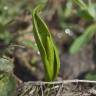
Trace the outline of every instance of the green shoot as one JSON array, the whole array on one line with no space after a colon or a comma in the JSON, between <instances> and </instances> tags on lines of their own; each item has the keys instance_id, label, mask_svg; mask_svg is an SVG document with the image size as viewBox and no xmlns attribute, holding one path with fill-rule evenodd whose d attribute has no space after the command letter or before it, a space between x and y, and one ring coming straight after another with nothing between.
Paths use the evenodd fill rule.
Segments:
<instances>
[{"instance_id":1,"label":"green shoot","mask_svg":"<svg viewBox=\"0 0 96 96\"><path fill-rule=\"evenodd\" d=\"M58 52L56 47L53 42L52 38L47 26L43 20L38 14L39 10L40 12L41 6L39 6L35 8L32 13L33 21L32 19L33 23L33 31L34 37L36 42L41 55L42 60L44 65L45 73L45 77L46 81L51 81L55 79L58 74L60 66L60 62Z\"/></svg>"}]
</instances>

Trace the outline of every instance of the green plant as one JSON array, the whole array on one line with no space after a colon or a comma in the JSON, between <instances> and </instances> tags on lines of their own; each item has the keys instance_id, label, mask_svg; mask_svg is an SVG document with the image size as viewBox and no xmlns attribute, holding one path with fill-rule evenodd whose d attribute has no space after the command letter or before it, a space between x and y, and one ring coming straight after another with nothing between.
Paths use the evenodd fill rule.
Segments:
<instances>
[{"instance_id":1,"label":"green plant","mask_svg":"<svg viewBox=\"0 0 96 96\"><path fill-rule=\"evenodd\" d=\"M26 0L23 0L23 3L22 0L18 2L14 0L15 1L11 0L7 0L9 1L4 0L0 0L0 23L2 23L4 25L10 21L10 20L14 19L15 15L16 17L18 13L19 15L22 11L22 7L24 6L25 3L26 5Z\"/></svg>"},{"instance_id":2,"label":"green plant","mask_svg":"<svg viewBox=\"0 0 96 96\"><path fill-rule=\"evenodd\" d=\"M66 0L66 4L65 2L63 6L62 5L58 5L58 9L56 6L57 10L57 12L59 20L58 24L59 23L58 25L63 29L61 30L65 30L66 26L68 29L69 25L73 25L74 24L69 24L69 22L65 22L71 19L69 18L72 18L73 13L72 15L73 9L73 4L72 0ZM71 22L70 21L70 23L71 23Z\"/></svg>"},{"instance_id":3,"label":"green plant","mask_svg":"<svg viewBox=\"0 0 96 96\"><path fill-rule=\"evenodd\" d=\"M89 26L82 35L75 40L70 48L70 53L73 54L79 51L84 45L90 41L96 32L96 24L93 24Z\"/></svg>"},{"instance_id":4,"label":"green plant","mask_svg":"<svg viewBox=\"0 0 96 96\"><path fill-rule=\"evenodd\" d=\"M92 20L96 21L96 17L95 19L96 15L96 4L91 2L93 1L91 0L88 1L90 2L86 1L89 3L85 3L84 0L72 0L79 6L80 10L78 10L78 14L80 17L84 17L83 18L88 20Z\"/></svg>"},{"instance_id":5,"label":"green plant","mask_svg":"<svg viewBox=\"0 0 96 96\"><path fill-rule=\"evenodd\" d=\"M68 0L67 2L66 0L66 5L64 6L59 6L58 10L58 14L59 14L61 20L63 19L63 22L65 20L70 18L72 14L72 8L73 10L72 6L73 8L73 4L72 0ZM61 22L62 22L62 21L61 21Z\"/></svg>"},{"instance_id":6,"label":"green plant","mask_svg":"<svg viewBox=\"0 0 96 96\"><path fill-rule=\"evenodd\" d=\"M5 51L8 47L9 44L12 39L12 35L11 34L7 29L7 24L4 24L4 26L1 22L0 25L0 57L4 52L5 54Z\"/></svg>"},{"instance_id":7,"label":"green plant","mask_svg":"<svg viewBox=\"0 0 96 96\"><path fill-rule=\"evenodd\" d=\"M88 80L96 80L96 71L90 71L92 72L88 72L85 76L85 79Z\"/></svg>"},{"instance_id":8,"label":"green plant","mask_svg":"<svg viewBox=\"0 0 96 96\"><path fill-rule=\"evenodd\" d=\"M18 37L20 36L17 34L13 36L14 32L13 35L9 30L11 29L9 27L16 15L17 16L19 13L20 15L22 11L20 10L22 10L22 6L24 6L26 0L24 0L23 4L20 0L20 2L18 2L11 0L5 1L7 0L1 0L0 3L0 57L2 54L6 54L4 53L9 50L8 47L9 49L9 45L17 40L17 36Z\"/></svg>"},{"instance_id":9,"label":"green plant","mask_svg":"<svg viewBox=\"0 0 96 96\"><path fill-rule=\"evenodd\" d=\"M58 74L60 66L59 56L57 50L56 46L54 44L50 33L47 26L43 20L38 14L39 10L40 12L41 6L36 7L33 11L32 14L33 20L32 18L33 22L33 31L34 37L36 42L41 55L42 60L44 65L45 73L45 77L46 81L51 81L55 79Z\"/></svg>"},{"instance_id":10,"label":"green plant","mask_svg":"<svg viewBox=\"0 0 96 96\"><path fill-rule=\"evenodd\" d=\"M15 94L16 82L14 76L12 74L14 66L13 65L11 61L7 59L3 58L0 58L0 96L15 96Z\"/></svg>"},{"instance_id":11,"label":"green plant","mask_svg":"<svg viewBox=\"0 0 96 96\"><path fill-rule=\"evenodd\" d=\"M79 51L84 45L90 41L95 34L96 32L96 17L95 19L96 15L96 4L94 4L91 2L87 3L89 4L84 4L86 3L82 0L73 0L80 6L80 10L78 14L82 17L88 19L86 20L91 20L92 22L93 23L89 25L85 30L82 35L75 40L70 48L70 50L69 50L71 54L73 54Z\"/></svg>"}]
</instances>

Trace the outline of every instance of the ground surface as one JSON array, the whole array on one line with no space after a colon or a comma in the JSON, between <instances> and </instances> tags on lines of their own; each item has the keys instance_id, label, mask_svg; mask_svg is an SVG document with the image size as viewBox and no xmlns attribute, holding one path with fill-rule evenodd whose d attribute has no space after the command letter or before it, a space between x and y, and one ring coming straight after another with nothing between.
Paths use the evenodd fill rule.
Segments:
<instances>
[{"instance_id":1,"label":"ground surface","mask_svg":"<svg viewBox=\"0 0 96 96\"><path fill-rule=\"evenodd\" d=\"M20 85L17 92L18 93L17 96L96 96L96 82L92 81L84 81L80 80L82 81L74 80L65 80L67 81L55 82L48 82L50 83L46 82L47 83L43 82L29 82L22 84L21 83L21 87Z\"/></svg>"}]
</instances>

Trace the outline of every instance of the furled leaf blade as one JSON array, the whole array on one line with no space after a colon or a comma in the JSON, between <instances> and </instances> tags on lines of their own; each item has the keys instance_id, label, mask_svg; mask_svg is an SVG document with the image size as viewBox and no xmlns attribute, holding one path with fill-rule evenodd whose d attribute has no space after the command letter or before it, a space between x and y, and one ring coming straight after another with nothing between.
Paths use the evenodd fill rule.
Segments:
<instances>
[{"instance_id":1,"label":"furled leaf blade","mask_svg":"<svg viewBox=\"0 0 96 96\"><path fill-rule=\"evenodd\" d=\"M53 77L52 78L54 71L53 73L54 65L53 67L54 59L54 50L52 42L50 37L47 37L46 46L46 50L47 58L49 62L49 66L50 66L48 70L50 70L50 75L52 79Z\"/></svg>"},{"instance_id":2,"label":"furled leaf blade","mask_svg":"<svg viewBox=\"0 0 96 96\"><path fill-rule=\"evenodd\" d=\"M35 10L34 11L32 15L33 17L33 31L34 37L36 42L41 55L41 56L44 55L45 56L46 55L45 50L43 45L42 40L39 33L37 22Z\"/></svg>"},{"instance_id":3,"label":"furled leaf blade","mask_svg":"<svg viewBox=\"0 0 96 96\"><path fill-rule=\"evenodd\" d=\"M57 61L55 65L54 67L54 62L55 59L54 56L55 58L54 49L55 51L54 46L55 46L52 40L51 35L49 31L47 26L38 14L38 6L37 8L33 10L33 26L34 36L39 50L41 55L45 70L45 75L47 75L47 79L48 81L52 81L53 79L54 73L54 71L55 73L54 68L57 70L59 70L59 67L56 67L55 66L57 66ZM56 72L55 74L57 74Z\"/></svg>"},{"instance_id":4,"label":"furled leaf blade","mask_svg":"<svg viewBox=\"0 0 96 96\"><path fill-rule=\"evenodd\" d=\"M50 78L49 73L50 75L50 70L48 70L49 68L49 62L48 62L46 53L45 49L43 45L42 39L40 34L41 30L40 32L41 28L39 24L38 26L39 23L37 22L41 22L37 20L40 19L38 17L37 12L36 14L37 10L34 9L33 12L32 16L33 18L33 32L35 40L37 44L37 46L41 55L43 63L44 63L45 72L46 74L46 78L49 79ZM37 19L37 18L38 18L39 19Z\"/></svg>"},{"instance_id":5,"label":"furled leaf blade","mask_svg":"<svg viewBox=\"0 0 96 96\"><path fill-rule=\"evenodd\" d=\"M41 25L37 25L40 24L37 22L41 22L40 21L36 12L38 11L36 10L34 10L32 16L33 14L33 31L35 39L36 42L41 55L43 63L44 63L45 73L46 73L46 77L49 81L50 77L50 70L48 70L49 68L49 62L48 62L46 53L45 49L43 45L44 43L43 44L42 39L40 34L41 30L40 32L41 28Z\"/></svg>"},{"instance_id":6,"label":"furled leaf blade","mask_svg":"<svg viewBox=\"0 0 96 96\"><path fill-rule=\"evenodd\" d=\"M47 27L44 22L40 17L39 15L38 17L37 13L35 17L36 19L39 32L39 34L41 38L44 48L45 48L46 48L46 44L47 38L45 37L50 37L50 35L48 31ZM45 49L45 50L46 50L47 49Z\"/></svg>"},{"instance_id":7,"label":"furled leaf blade","mask_svg":"<svg viewBox=\"0 0 96 96\"><path fill-rule=\"evenodd\" d=\"M60 66L60 62L58 52L57 48L54 46L54 70L53 79L56 78L59 72Z\"/></svg>"}]
</instances>

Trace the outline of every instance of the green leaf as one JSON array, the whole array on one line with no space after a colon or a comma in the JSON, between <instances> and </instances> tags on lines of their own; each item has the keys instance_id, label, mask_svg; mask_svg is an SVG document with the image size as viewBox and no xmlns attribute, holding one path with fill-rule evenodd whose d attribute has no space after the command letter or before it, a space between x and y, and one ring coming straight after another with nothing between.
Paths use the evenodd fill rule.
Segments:
<instances>
[{"instance_id":1,"label":"green leaf","mask_svg":"<svg viewBox=\"0 0 96 96\"><path fill-rule=\"evenodd\" d=\"M0 75L0 96L15 96L16 93L15 92L16 88L15 90L16 87L16 83L15 80L13 76L10 75L12 74L7 73L3 73L1 74Z\"/></svg>"},{"instance_id":2,"label":"green leaf","mask_svg":"<svg viewBox=\"0 0 96 96\"><path fill-rule=\"evenodd\" d=\"M89 19L93 20L92 19L96 20L95 16L96 18L96 4L92 3L91 0L90 0L89 4L85 4L83 0L73 0L74 2L78 4L80 8L79 12L78 12L80 16L85 17L83 18L88 19L91 20Z\"/></svg>"},{"instance_id":3,"label":"green leaf","mask_svg":"<svg viewBox=\"0 0 96 96\"><path fill-rule=\"evenodd\" d=\"M79 51L85 44L91 40L93 36L96 32L96 24L92 24L92 25L88 27L82 35L75 40L75 42L73 42L72 46L71 46L69 51L72 55L73 54Z\"/></svg>"},{"instance_id":4,"label":"green leaf","mask_svg":"<svg viewBox=\"0 0 96 96\"><path fill-rule=\"evenodd\" d=\"M66 6L63 16L64 18L64 16L68 18L71 16L72 12L73 8L72 10L73 4L72 0L69 0L66 5ZM62 11L62 13L63 13L63 12Z\"/></svg>"},{"instance_id":5,"label":"green leaf","mask_svg":"<svg viewBox=\"0 0 96 96\"><path fill-rule=\"evenodd\" d=\"M89 15L95 20L96 20L96 4L90 4L87 10L88 10Z\"/></svg>"},{"instance_id":6,"label":"green leaf","mask_svg":"<svg viewBox=\"0 0 96 96\"><path fill-rule=\"evenodd\" d=\"M81 9L87 9L87 6L83 0L73 0L74 2L78 4Z\"/></svg>"},{"instance_id":7,"label":"green leaf","mask_svg":"<svg viewBox=\"0 0 96 96\"><path fill-rule=\"evenodd\" d=\"M90 15L88 11L84 10L78 10L78 11L77 15L87 20L93 20L94 18Z\"/></svg>"},{"instance_id":8,"label":"green leaf","mask_svg":"<svg viewBox=\"0 0 96 96\"><path fill-rule=\"evenodd\" d=\"M60 65L59 56L56 48L54 44L50 33L46 24L45 23L38 14L38 13L41 8L40 6L39 6L35 8L32 13L33 21L33 29L34 37L36 42L41 55L44 66L45 72L45 77L47 81L51 81L55 79L59 71Z\"/></svg>"},{"instance_id":9,"label":"green leaf","mask_svg":"<svg viewBox=\"0 0 96 96\"><path fill-rule=\"evenodd\" d=\"M85 76L85 79L88 80L96 80L96 71L90 71L92 72L88 72Z\"/></svg>"}]
</instances>

